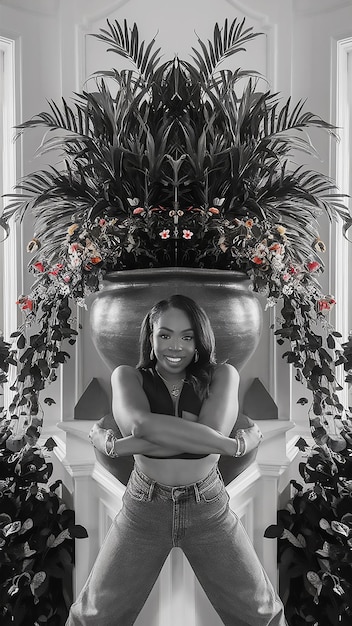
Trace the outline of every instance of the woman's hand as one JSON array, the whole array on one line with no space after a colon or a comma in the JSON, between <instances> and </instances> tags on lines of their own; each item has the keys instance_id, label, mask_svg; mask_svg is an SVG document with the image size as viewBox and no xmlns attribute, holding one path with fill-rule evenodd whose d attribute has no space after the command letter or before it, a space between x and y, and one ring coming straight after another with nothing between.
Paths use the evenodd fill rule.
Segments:
<instances>
[{"instance_id":1,"label":"woman's hand","mask_svg":"<svg viewBox=\"0 0 352 626\"><path fill-rule=\"evenodd\" d=\"M254 423L251 427L244 429L239 429L230 437L223 437L223 446L224 450L221 453L229 456L240 457L257 448L263 436L258 426Z\"/></svg>"},{"instance_id":2,"label":"woman's hand","mask_svg":"<svg viewBox=\"0 0 352 626\"><path fill-rule=\"evenodd\" d=\"M264 436L255 422L254 425L246 429L241 429L246 443L246 452L249 452L257 448L261 441Z\"/></svg>"},{"instance_id":3,"label":"woman's hand","mask_svg":"<svg viewBox=\"0 0 352 626\"><path fill-rule=\"evenodd\" d=\"M96 422L91 429L88 435L89 439L95 448L106 455L106 445L107 429L100 427Z\"/></svg>"}]
</instances>

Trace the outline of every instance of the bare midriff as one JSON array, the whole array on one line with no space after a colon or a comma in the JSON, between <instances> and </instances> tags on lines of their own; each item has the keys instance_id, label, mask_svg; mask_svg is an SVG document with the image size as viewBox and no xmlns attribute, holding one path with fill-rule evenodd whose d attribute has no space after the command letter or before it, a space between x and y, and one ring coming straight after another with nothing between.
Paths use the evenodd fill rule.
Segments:
<instances>
[{"instance_id":1,"label":"bare midriff","mask_svg":"<svg viewBox=\"0 0 352 626\"><path fill-rule=\"evenodd\" d=\"M206 477L217 462L220 456L219 454L212 454L200 459L151 459L141 455L134 455L135 461L141 471L153 480L164 485L175 486L192 484L201 480Z\"/></svg>"}]
</instances>

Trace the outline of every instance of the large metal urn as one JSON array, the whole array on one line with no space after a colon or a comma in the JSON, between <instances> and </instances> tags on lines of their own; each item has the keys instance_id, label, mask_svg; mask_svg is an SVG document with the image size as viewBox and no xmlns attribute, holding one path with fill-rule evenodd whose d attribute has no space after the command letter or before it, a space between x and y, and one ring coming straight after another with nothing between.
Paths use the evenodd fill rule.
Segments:
<instances>
[{"instance_id":1,"label":"large metal urn","mask_svg":"<svg viewBox=\"0 0 352 626\"><path fill-rule=\"evenodd\" d=\"M249 288L249 279L245 274L238 272L192 268L158 268L113 272L107 276L104 289L95 296L91 309L91 322L92 338L98 352L111 369L121 364L135 365L139 359L138 341L141 322L151 306L160 300L176 293L191 297L205 310L210 319L216 339L216 352L218 362L228 361L240 370L254 352L259 342L262 325L262 310L257 298ZM98 460L125 485L133 465L133 458L123 457L112 460L96 451ZM233 459L221 457L219 465L226 484L247 467L253 459L253 453L241 459ZM104 426L118 429L110 414L102 420ZM247 424L247 418L240 415L235 428L244 428Z\"/></svg>"}]
</instances>

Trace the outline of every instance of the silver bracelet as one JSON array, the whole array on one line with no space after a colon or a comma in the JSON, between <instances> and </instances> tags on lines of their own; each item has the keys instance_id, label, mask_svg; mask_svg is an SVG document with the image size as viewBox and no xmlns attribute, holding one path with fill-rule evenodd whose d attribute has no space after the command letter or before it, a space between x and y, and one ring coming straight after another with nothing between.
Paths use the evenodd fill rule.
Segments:
<instances>
[{"instance_id":1,"label":"silver bracelet","mask_svg":"<svg viewBox=\"0 0 352 626\"><path fill-rule=\"evenodd\" d=\"M108 457L113 458L119 457L118 456L118 455L115 451L115 450L114 446L117 439L112 429L108 429L106 433L105 442L105 453ZM108 449L108 444L110 447L110 449Z\"/></svg>"},{"instance_id":2,"label":"silver bracelet","mask_svg":"<svg viewBox=\"0 0 352 626\"><path fill-rule=\"evenodd\" d=\"M237 443L237 448L236 452L233 456L237 458L245 455L247 451L247 445L244 434L244 430L243 429L239 429L236 433L235 439Z\"/></svg>"}]
</instances>

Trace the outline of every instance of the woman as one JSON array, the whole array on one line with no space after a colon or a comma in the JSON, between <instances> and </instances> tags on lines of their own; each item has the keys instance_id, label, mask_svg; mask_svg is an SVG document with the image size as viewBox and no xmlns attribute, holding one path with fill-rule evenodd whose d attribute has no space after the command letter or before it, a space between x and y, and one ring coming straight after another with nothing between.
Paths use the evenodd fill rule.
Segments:
<instances>
[{"instance_id":1,"label":"woman","mask_svg":"<svg viewBox=\"0 0 352 626\"><path fill-rule=\"evenodd\" d=\"M214 335L207 315L193 300L181 295L175 295L156 304L143 320L140 338L140 360L136 368L121 365L112 373L113 415L124 437L118 440L111 431L94 426L90 435L94 445L110 456L135 455L135 465L124 495L122 508L112 525L85 586L71 610L67 626L130 626L134 623L148 596L172 547L177 546L182 548L210 601L226 626L282 626L286 625L282 604L273 589L239 520L229 508L229 498L217 466L219 455L240 456L257 446L261 433L257 427L238 432L236 438L228 438L237 418L239 377L235 368L228 364L216 365Z\"/></svg>"}]
</instances>

